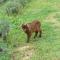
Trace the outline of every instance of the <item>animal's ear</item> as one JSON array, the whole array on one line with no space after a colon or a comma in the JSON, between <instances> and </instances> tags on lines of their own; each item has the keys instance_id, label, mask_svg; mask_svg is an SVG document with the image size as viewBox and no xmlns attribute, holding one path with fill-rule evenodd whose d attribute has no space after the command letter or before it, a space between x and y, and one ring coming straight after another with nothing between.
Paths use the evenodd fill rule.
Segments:
<instances>
[{"instance_id":1,"label":"animal's ear","mask_svg":"<svg viewBox=\"0 0 60 60\"><path fill-rule=\"evenodd\" d=\"M22 28L26 28L26 25L24 24L22 24Z\"/></svg>"},{"instance_id":2,"label":"animal's ear","mask_svg":"<svg viewBox=\"0 0 60 60\"><path fill-rule=\"evenodd\" d=\"M30 28L29 24L26 24L26 27L30 32Z\"/></svg>"},{"instance_id":3,"label":"animal's ear","mask_svg":"<svg viewBox=\"0 0 60 60\"><path fill-rule=\"evenodd\" d=\"M27 27L25 28L28 28L28 24L24 25Z\"/></svg>"},{"instance_id":4,"label":"animal's ear","mask_svg":"<svg viewBox=\"0 0 60 60\"><path fill-rule=\"evenodd\" d=\"M23 29L24 25L23 23L21 27L22 27Z\"/></svg>"}]
</instances>

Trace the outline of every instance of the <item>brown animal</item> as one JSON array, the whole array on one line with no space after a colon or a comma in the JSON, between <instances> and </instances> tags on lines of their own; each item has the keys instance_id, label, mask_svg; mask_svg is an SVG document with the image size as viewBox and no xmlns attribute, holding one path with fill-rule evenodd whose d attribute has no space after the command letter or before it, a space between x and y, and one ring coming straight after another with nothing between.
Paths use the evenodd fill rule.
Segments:
<instances>
[{"instance_id":1,"label":"brown animal","mask_svg":"<svg viewBox=\"0 0 60 60\"><path fill-rule=\"evenodd\" d=\"M27 35L27 42L29 42L29 40L33 32L35 32L35 34L34 39L37 35L39 31L39 37L41 37L42 32L41 28L41 24L40 21L36 20L35 19L32 23L22 24L22 28L23 30Z\"/></svg>"}]
</instances>

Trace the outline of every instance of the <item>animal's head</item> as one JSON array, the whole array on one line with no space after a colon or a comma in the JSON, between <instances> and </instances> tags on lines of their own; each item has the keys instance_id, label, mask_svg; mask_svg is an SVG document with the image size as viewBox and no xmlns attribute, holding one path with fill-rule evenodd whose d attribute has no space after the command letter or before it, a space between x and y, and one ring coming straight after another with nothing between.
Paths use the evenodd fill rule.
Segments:
<instances>
[{"instance_id":1,"label":"animal's head","mask_svg":"<svg viewBox=\"0 0 60 60\"><path fill-rule=\"evenodd\" d=\"M22 23L22 28L25 33L28 29L27 25L23 24Z\"/></svg>"}]
</instances>

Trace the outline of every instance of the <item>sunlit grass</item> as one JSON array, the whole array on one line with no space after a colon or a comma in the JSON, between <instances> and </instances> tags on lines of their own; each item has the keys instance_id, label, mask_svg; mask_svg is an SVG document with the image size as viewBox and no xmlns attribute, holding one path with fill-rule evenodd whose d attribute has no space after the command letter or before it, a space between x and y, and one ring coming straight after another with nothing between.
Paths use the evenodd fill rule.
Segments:
<instances>
[{"instance_id":1,"label":"sunlit grass","mask_svg":"<svg viewBox=\"0 0 60 60\"><path fill-rule=\"evenodd\" d=\"M0 19L6 19L10 21L11 22L10 26L11 28L8 36L7 39L8 47L5 42L4 44L1 37L0 41L1 40L0 48L1 47L4 49L9 51L1 53L0 58L0 60L9 60L11 57L10 53L12 53L12 51L14 48L15 46L15 48L19 46L29 45L29 44L33 45L35 49L32 57L30 60L59 60L60 58L60 27L56 28L58 27L53 25L55 24L50 24L52 23L48 22L45 21L47 16L52 13L55 13L57 14L55 16L54 18L59 22L60 22L60 13L57 13L55 12L60 12L60 7L59 9L60 4L60 0L47 0L49 1L45 0L35 0L34 2L34 0L28 5L30 6L26 6L26 8L22 14L23 15L11 16L7 16L7 14L5 12L3 7L6 7L4 5L0 7L1 8L0 11ZM27 38L25 33L23 31L21 27L22 24L25 23L31 22L35 19L39 19L40 22L41 20L42 28L42 37L40 38L37 37L35 40L32 35L32 38L31 36L30 43L27 44L26 42ZM15 58L19 57L20 58L19 56L20 52L15 54L18 56ZM20 57L22 58L24 57Z\"/></svg>"}]
</instances>

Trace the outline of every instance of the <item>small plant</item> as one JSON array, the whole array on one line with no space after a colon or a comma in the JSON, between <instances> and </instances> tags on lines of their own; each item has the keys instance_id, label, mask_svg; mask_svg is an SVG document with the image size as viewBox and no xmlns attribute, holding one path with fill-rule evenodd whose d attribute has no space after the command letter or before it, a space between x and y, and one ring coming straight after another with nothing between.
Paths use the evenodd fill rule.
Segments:
<instances>
[{"instance_id":1,"label":"small plant","mask_svg":"<svg viewBox=\"0 0 60 60\"><path fill-rule=\"evenodd\" d=\"M15 0L13 1L9 1L7 5L6 11L8 15L13 15L11 14L15 15L19 14L17 13L21 14L23 10L23 9L26 5L29 1L30 3L30 0Z\"/></svg>"},{"instance_id":2,"label":"small plant","mask_svg":"<svg viewBox=\"0 0 60 60\"><path fill-rule=\"evenodd\" d=\"M11 14L15 15L19 13L20 12L22 12L22 7L19 3L15 2L11 3L13 2L9 2L7 5L6 11L8 15L13 15Z\"/></svg>"},{"instance_id":3,"label":"small plant","mask_svg":"<svg viewBox=\"0 0 60 60\"><path fill-rule=\"evenodd\" d=\"M0 4L5 2L7 0L0 0Z\"/></svg>"},{"instance_id":4,"label":"small plant","mask_svg":"<svg viewBox=\"0 0 60 60\"><path fill-rule=\"evenodd\" d=\"M5 40L6 40L9 30L9 23L7 21L3 20L1 20L0 23L0 37L4 38L2 39Z\"/></svg>"}]
</instances>

